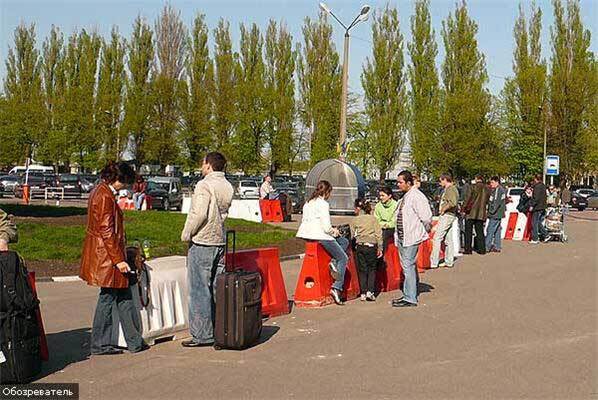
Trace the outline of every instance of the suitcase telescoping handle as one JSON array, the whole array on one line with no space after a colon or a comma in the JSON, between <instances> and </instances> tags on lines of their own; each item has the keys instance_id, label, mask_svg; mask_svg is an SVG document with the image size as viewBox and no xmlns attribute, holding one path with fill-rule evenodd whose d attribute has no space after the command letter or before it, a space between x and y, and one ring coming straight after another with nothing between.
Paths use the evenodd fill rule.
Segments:
<instances>
[{"instance_id":1,"label":"suitcase telescoping handle","mask_svg":"<svg viewBox=\"0 0 598 400\"><path fill-rule=\"evenodd\" d=\"M231 230L226 232L226 237L224 260L225 271L230 272L234 271L235 265L236 243L236 230ZM229 249L229 239L232 235L232 249L231 260L230 265L227 260L227 256Z\"/></svg>"}]
</instances>

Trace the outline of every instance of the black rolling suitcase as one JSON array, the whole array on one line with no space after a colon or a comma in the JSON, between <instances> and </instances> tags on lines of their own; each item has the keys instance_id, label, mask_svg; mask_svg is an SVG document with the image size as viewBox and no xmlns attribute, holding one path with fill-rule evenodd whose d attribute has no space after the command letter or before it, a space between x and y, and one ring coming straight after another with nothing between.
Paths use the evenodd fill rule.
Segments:
<instances>
[{"instance_id":1,"label":"black rolling suitcase","mask_svg":"<svg viewBox=\"0 0 598 400\"><path fill-rule=\"evenodd\" d=\"M29 383L41 370L41 361L40 328L36 313L39 308L39 303L29 283L27 270L20 256L13 251L0 252L0 384L15 383Z\"/></svg>"},{"instance_id":2,"label":"black rolling suitcase","mask_svg":"<svg viewBox=\"0 0 598 400\"><path fill-rule=\"evenodd\" d=\"M236 236L234 231L229 231L226 235L225 255L224 259L225 271L216 278L216 310L214 336L215 341L214 348L218 350L223 349L241 350L250 347L258 342L262 329L262 317L261 302L262 282L260 272L249 272L235 266ZM233 250L230 263L227 262L229 235L233 236Z\"/></svg>"}]
</instances>

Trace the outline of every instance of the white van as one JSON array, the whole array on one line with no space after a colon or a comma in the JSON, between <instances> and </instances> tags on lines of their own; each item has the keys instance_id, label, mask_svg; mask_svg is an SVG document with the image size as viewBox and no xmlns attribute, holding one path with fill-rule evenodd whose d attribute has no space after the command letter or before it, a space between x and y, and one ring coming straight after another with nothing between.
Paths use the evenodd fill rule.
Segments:
<instances>
[{"instance_id":1,"label":"white van","mask_svg":"<svg viewBox=\"0 0 598 400\"><path fill-rule=\"evenodd\" d=\"M54 172L54 167L50 166L36 165L30 165L29 168L29 173L34 172L46 174L53 174ZM9 171L9 175L16 175L25 174L27 170L27 166L16 166Z\"/></svg>"}]
</instances>

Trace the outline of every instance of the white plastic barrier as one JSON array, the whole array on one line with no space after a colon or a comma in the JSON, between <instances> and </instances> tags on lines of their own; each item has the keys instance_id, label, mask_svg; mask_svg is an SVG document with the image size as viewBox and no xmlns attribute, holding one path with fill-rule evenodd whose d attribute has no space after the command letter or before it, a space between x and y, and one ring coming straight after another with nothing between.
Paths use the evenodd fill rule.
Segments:
<instances>
[{"instance_id":1,"label":"white plastic barrier","mask_svg":"<svg viewBox=\"0 0 598 400\"><path fill-rule=\"evenodd\" d=\"M460 251L461 249L460 236L460 229L459 222L458 218L456 218L452 225L452 230L451 230L453 238L454 250L454 255L456 256L460 256L462 255Z\"/></svg>"},{"instance_id":2,"label":"white plastic barrier","mask_svg":"<svg viewBox=\"0 0 598 400\"><path fill-rule=\"evenodd\" d=\"M191 197L184 197L183 200L181 209L181 213L186 214L188 214L190 210L191 206Z\"/></svg>"},{"instance_id":3,"label":"white plastic barrier","mask_svg":"<svg viewBox=\"0 0 598 400\"><path fill-rule=\"evenodd\" d=\"M527 224L527 217L526 215L522 213L518 213L518 215L514 234L512 240L519 241L523 240L524 235L526 226Z\"/></svg>"},{"instance_id":4,"label":"white plastic barrier","mask_svg":"<svg viewBox=\"0 0 598 400\"><path fill-rule=\"evenodd\" d=\"M137 286L131 287L134 304L139 313L143 337L148 344L153 345L157 339L169 337L176 339L188 337L188 297L186 257L182 256L170 256L151 260L147 262L150 285L150 301L146 308L142 307ZM119 346L126 347L126 343L121 326L119 325L118 340ZM139 283L144 285L146 281Z\"/></svg>"},{"instance_id":5,"label":"white plastic barrier","mask_svg":"<svg viewBox=\"0 0 598 400\"><path fill-rule=\"evenodd\" d=\"M229 218L241 219L256 222L262 222L262 218L259 204L259 200L236 200L235 198L232 202L228 215Z\"/></svg>"}]
</instances>

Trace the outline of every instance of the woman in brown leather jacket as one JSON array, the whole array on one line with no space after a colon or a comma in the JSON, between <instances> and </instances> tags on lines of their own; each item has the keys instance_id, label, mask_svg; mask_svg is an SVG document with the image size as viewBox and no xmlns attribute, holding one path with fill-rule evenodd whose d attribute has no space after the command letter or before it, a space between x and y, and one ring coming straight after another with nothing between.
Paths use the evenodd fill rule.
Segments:
<instances>
[{"instance_id":1,"label":"woman in brown leather jacket","mask_svg":"<svg viewBox=\"0 0 598 400\"><path fill-rule=\"evenodd\" d=\"M101 287L93 321L91 340L91 351L92 355L119 354L123 351L116 348L118 338L113 334L113 312L117 312L130 353L138 352L148 348L141 336L139 324L134 317L135 309L127 275L130 269L126 261L126 243L122 212L116 202L115 197L120 190L125 188L134 182L136 174L127 163L109 163L101 172L101 183L91 192L88 204L87 230L84 242L79 276L90 285Z\"/></svg>"}]
</instances>

